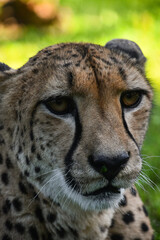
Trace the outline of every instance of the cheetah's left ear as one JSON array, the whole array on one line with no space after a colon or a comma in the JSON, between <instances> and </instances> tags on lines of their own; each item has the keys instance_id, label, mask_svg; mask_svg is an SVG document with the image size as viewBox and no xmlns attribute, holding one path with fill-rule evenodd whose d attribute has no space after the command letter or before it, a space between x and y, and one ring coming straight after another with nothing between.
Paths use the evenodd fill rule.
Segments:
<instances>
[{"instance_id":1,"label":"cheetah's left ear","mask_svg":"<svg viewBox=\"0 0 160 240\"><path fill-rule=\"evenodd\" d=\"M129 55L129 57L139 65L140 65L141 69L144 69L144 65L146 61L146 59L141 50L139 46L134 42L129 40L123 39L114 39L106 43L105 47L109 49L111 49L121 51Z\"/></svg>"}]
</instances>

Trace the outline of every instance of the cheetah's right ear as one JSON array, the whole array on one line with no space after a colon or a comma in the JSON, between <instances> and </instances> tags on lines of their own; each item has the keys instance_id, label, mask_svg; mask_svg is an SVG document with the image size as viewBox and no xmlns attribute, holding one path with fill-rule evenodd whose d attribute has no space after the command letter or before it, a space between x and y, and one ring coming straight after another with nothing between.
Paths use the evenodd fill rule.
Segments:
<instances>
[{"instance_id":1,"label":"cheetah's right ear","mask_svg":"<svg viewBox=\"0 0 160 240\"><path fill-rule=\"evenodd\" d=\"M10 76L16 72L17 71L11 68L7 65L3 63L0 62L0 81L3 80L4 80L10 77Z\"/></svg>"},{"instance_id":2,"label":"cheetah's right ear","mask_svg":"<svg viewBox=\"0 0 160 240\"><path fill-rule=\"evenodd\" d=\"M141 69L144 70L144 65L146 61L146 59L142 52L140 48L135 42L125 39L114 39L106 43L105 47L109 49L117 50L125 53L128 54L131 59L140 66Z\"/></svg>"},{"instance_id":3,"label":"cheetah's right ear","mask_svg":"<svg viewBox=\"0 0 160 240\"><path fill-rule=\"evenodd\" d=\"M16 74L17 70L15 70L11 68L7 65L3 63L0 63L0 96L6 93L8 86L8 81L12 76Z\"/></svg>"}]
</instances>

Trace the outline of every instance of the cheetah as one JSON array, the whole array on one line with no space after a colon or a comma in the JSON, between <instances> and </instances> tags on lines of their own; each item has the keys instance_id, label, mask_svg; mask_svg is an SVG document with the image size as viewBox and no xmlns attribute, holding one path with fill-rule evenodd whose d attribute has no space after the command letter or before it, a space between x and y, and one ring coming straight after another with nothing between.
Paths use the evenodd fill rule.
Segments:
<instances>
[{"instance_id":1,"label":"cheetah","mask_svg":"<svg viewBox=\"0 0 160 240\"><path fill-rule=\"evenodd\" d=\"M134 185L142 168L142 161L140 152L148 124L153 96L152 89L145 75L145 63L146 59L138 45L130 40L120 39L115 39L110 41L104 46L87 43L64 43L50 46L42 50L19 69L15 70L3 63L0 64L0 195L0 240L58 240L62 239L69 240L149 240L153 239L153 232L147 211L142 202Z\"/></svg>"}]
</instances>

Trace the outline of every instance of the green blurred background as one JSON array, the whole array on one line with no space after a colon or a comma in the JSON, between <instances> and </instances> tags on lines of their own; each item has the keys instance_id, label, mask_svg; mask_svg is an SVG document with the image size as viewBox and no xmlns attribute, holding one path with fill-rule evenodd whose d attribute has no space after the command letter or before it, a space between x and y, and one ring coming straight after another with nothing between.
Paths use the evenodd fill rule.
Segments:
<instances>
[{"instance_id":1,"label":"green blurred background","mask_svg":"<svg viewBox=\"0 0 160 240\"><path fill-rule=\"evenodd\" d=\"M54 13L56 17L52 24L48 25L34 25L36 24L23 25L19 24L14 21L0 24L0 61L6 63L13 68L17 68L23 65L29 58L35 54L41 49L47 46L62 42L90 42L103 45L108 41L114 38L125 38L135 41L141 48L144 54L148 58L147 67L147 75L151 82L155 92L154 104L150 124L149 130L146 137L142 153L144 160L144 164L143 173L149 177L146 181L144 178L140 180L141 187L138 187L140 194L144 201L148 209L152 224L155 230L155 239L160 240L160 164L160 112L160 40L160 0L153 0L155 1L145 0L141 1L137 0L132 1L128 0L116 0L112 1L102 0L46 0L31 0L35 5L41 2L47 2L53 6ZM2 0L0 12L2 14L2 6L6 0ZM21 0L26 3L28 0Z\"/></svg>"}]
</instances>

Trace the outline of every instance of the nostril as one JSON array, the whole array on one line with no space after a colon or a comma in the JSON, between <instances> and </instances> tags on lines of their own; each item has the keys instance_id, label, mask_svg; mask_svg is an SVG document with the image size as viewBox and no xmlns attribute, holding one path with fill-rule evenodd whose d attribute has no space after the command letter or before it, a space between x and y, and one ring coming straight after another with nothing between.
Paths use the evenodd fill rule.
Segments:
<instances>
[{"instance_id":1,"label":"nostril","mask_svg":"<svg viewBox=\"0 0 160 240\"><path fill-rule=\"evenodd\" d=\"M121 155L117 156L116 160L115 158L116 164L119 164L121 167L121 165L125 165L128 161L130 156L130 152L123 152Z\"/></svg>"}]
</instances>

